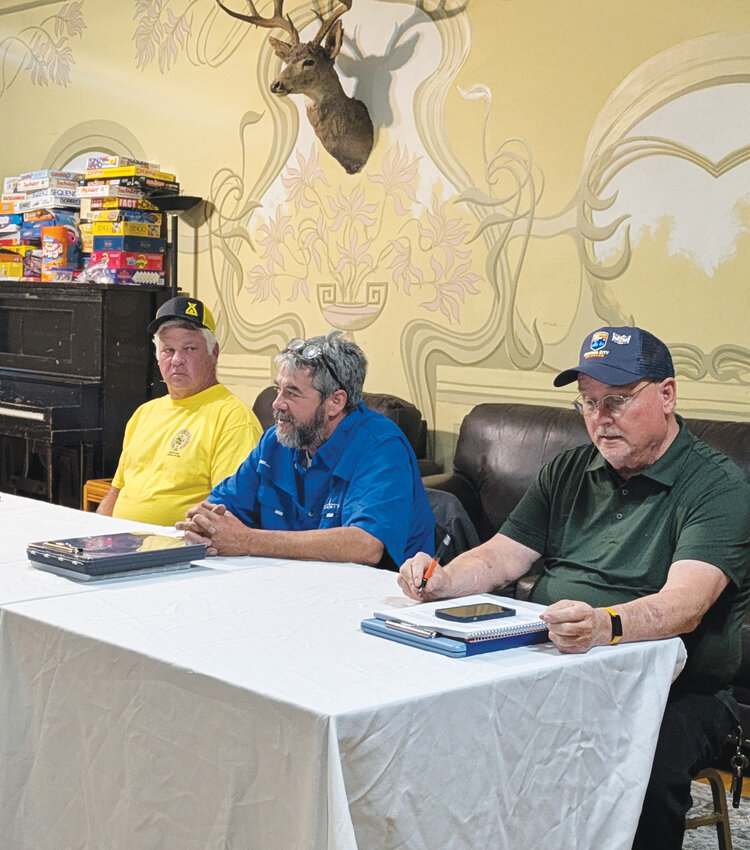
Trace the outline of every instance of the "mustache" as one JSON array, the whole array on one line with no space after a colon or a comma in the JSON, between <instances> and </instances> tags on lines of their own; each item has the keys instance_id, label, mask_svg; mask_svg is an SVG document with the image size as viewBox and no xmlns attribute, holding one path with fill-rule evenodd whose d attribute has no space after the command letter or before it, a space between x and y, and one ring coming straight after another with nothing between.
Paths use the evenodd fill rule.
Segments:
<instances>
[{"instance_id":1,"label":"mustache","mask_svg":"<svg viewBox=\"0 0 750 850\"><path fill-rule=\"evenodd\" d=\"M273 417L275 422L277 423L282 421L294 423L295 420L293 415L279 411L274 411Z\"/></svg>"},{"instance_id":2,"label":"mustache","mask_svg":"<svg viewBox=\"0 0 750 850\"><path fill-rule=\"evenodd\" d=\"M622 435L619 431L609 428L599 428L595 433L595 438L608 437L621 437Z\"/></svg>"}]
</instances>

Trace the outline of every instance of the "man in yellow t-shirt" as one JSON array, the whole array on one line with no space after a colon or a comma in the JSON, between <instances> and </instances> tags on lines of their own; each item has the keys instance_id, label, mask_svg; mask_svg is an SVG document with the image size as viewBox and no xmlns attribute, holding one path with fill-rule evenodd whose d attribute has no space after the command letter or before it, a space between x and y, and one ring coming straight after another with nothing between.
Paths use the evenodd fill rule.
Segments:
<instances>
[{"instance_id":1,"label":"man in yellow t-shirt","mask_svg":"<svg viewBox=\"0 0 750 850\"><path fill-rule=\"evenodd\" d=\"M97 509L98 513L161 525L172 525L183 519L188 508L204 499L215 485L235 471L259 440L262 430L256 416L217 379L216 373L219 350L213 316L207 307L197 299L179 295L160 307L147 329L153 336L159 368L169 394L140 405L126 426L121 457L111 487Z\"/></svg>"}]
</instances>

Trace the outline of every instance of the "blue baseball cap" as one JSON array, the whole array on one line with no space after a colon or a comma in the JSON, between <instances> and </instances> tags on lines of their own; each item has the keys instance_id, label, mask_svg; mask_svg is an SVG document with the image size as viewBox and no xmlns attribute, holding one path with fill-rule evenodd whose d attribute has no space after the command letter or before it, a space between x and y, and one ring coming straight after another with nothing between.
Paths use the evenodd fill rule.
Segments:
<instances>
[{"instance_id":1,"label":"blue baseball cap","mask_svg":"<svg viewBox=\"0 0 750 850\"><path fill-rule=\"evenodd\" d=\"M554 379L554 386L559 387L575 381L581 372L598 381L613 386L625 385L644 378L660 381L675 375L672 359L667 346L650 332L636 327L602 327L587 336L582 344L578 366L561 371Z\"/></svg>"}]
</instances>

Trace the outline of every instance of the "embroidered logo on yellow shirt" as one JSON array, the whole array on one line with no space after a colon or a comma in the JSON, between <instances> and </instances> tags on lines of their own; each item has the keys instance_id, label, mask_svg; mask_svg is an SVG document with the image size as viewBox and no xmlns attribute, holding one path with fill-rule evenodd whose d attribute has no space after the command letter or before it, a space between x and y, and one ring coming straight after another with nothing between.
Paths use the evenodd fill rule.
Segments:
<instances>
[{"instance_id":1,"label":"embroidered logo on yellow shirt","mask_svg":"<svg viewBox=\"0 0 750 850\"><path fill-rule=\"evenodd\" d=\"M192 437L192 435L190 431L186 429L181 429L171 438L170 447L172 452L179 452L187 447Z\"/></svg>"}]
</instances>

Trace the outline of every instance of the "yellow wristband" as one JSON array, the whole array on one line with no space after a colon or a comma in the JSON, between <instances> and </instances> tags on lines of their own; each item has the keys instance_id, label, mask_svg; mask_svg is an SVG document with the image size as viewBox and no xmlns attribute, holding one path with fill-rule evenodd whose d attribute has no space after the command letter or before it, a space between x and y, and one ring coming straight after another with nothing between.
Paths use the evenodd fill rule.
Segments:
<instances>
[{"instance_id":1,"label":"yellow wristband","mask_svg":"<svg viewBox=\"0 0 750 850\"><path fill-rule=\"evenodd\" d=\"M611 618L611 639L608 645L616 645L620 640L623 634L621 618L613 608L605 607L605 609L609 614Z\"/></svg>"}]
</instances>

